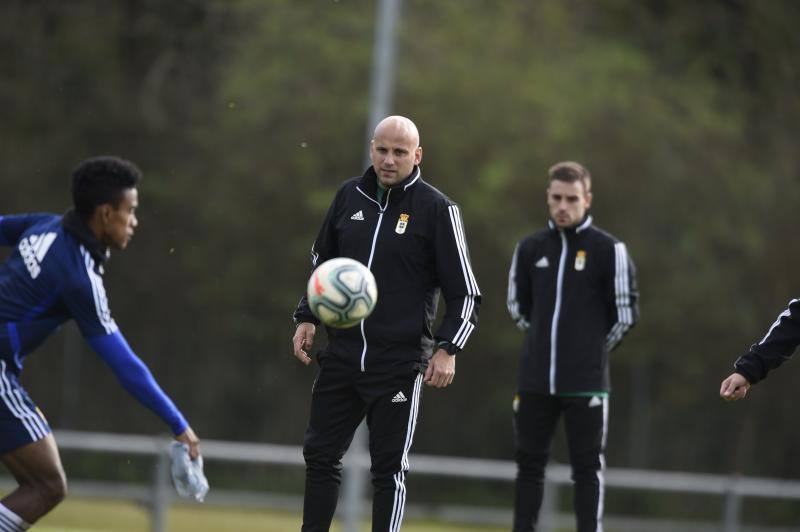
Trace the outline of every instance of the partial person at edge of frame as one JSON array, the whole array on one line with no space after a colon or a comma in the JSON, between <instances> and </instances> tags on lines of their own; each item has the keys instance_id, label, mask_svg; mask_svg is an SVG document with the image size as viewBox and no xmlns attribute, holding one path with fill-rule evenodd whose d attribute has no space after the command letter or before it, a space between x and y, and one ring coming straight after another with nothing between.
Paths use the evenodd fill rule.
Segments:
<instances>
[{"instance_id":1,"label":"partial person at edge of frame","mask_svg":"<svg viewBox=\"0 0 800 532\"><path fill-rule=\"evenodd\" d=\"M137 227L138 185L142 173L133 163L113 156L102 156L83 160L71 175L74 207L62 216L50 214L0 215L0 246L13 246L13 251L0 268L0 428L0 458L20 486L0 500L0 531L12 532L25 530L56 506L66 496L67 484L56 443L47 420L19 382L24 359L68 319L75 320L85 340L110 367L124 389L156 414L170 427L177 441L187 444L192 459L199 457L199 439L172 401L161 389L146 366L131 349L111 315L103 282L104 264L110 255L110 249L125 250Z\"/></svg>"},{"instance_id":2,"label":"partial person at edge of frame","mask_svg":"<svg viewBox=\"0 0 800 532\"><path fill-rule=\"evenodd\" d=\"M735 371L722 381L720 388L720 396L727 401L734 401L744 398L752 385L764 380L770 371L778 367L791 357L794 351L800 343L800 299L792 299L789 304L787 309L781 313L762 339L757 343L751 346L748 352L737 359L734 364Z\"/></svg>"}]
</instances>

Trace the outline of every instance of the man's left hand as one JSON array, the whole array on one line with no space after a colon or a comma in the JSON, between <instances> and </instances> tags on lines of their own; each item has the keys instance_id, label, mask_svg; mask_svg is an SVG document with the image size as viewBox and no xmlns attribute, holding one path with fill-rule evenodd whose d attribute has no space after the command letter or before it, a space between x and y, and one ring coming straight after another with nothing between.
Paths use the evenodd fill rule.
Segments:
<instances>
[{"instance_id":1,"label":"man's left hand","mask_svg":"<svg viewBox=\"0 0 800 532\"><path fill-rule=\"evenodd\" d=\"M439 348L434 354L430 360L424 376L424 381L427 385L442 388L446 387L452 383L455 373L455 355L450 355L446 350Z\"/></svg>"}]
</instances>

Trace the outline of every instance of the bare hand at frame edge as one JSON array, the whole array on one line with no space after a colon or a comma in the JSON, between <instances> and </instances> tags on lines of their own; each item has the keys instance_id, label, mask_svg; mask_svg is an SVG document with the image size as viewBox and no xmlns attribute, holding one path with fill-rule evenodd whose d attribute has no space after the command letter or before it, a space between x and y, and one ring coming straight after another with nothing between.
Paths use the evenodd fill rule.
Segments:
<instances>
[{"instance_id":1,"label":"bare hand at frame edge","mask_svg":"<svg viewBox=\"0 0 800 532\"><path fill-rule=\"evenodd\" d=\"M720 389L720 397L727 401L736 401L745 397L751 385L744 376L738 373L733 373L722 381Z\"/></svg>"}]
</instances>

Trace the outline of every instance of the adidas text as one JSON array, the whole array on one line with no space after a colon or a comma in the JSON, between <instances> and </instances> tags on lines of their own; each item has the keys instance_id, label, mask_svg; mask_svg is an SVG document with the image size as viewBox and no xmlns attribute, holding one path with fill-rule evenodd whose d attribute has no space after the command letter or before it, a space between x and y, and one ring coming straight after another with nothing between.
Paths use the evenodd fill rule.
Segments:
<instances>
[{"instance_id":1,"label":"adidas text","mask_svg":"<svg viewBox=\"0 0 800 532\"><path fill-rule=\"evenodd\" d=\"M406 402L407 400L406 396L401 392L399 392L393 397L392 402L395 403Z\"/></svg>"}]
</instances>

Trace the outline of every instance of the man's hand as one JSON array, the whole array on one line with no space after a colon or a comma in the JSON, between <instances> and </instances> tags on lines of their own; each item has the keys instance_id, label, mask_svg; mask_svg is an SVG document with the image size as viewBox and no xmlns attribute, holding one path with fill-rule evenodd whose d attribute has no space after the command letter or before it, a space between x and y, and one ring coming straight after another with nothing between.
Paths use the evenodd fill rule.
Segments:
<instances>
[{"instance_id":1,"label":"man's hand","mask_svg":"<svg viewBox=\"0 0 800 532\"><path fill-rule=\"evenodd\" d=\"M751 385L744 376L738 373L733 373L721 382L720 396L727 401L734 401L744 398Z\"/></svg>"},{"instance_id":2,"label":"man's hand","mask_svg":"<svg viewBox=\"0 0 800 532\"><path fill-rule=\"evenodd\" d=\"M456 356L448 354L446 350L439 348L434 354L430 360L424 376L424 381L427 385L442 388L446 387L452 383L455 373L455 362Z\"/></svg>"},{"instance_id":3,"label":"man's hand","mask_svg":"<svg viewBox=\"0 0 800 532\"><path fill-rule=\"evenodd\" d=\"M176 440L187 445L188 444L190 457L194 460L200 455L199 444L199 439L194 432L191 427L187 427L183 433L175 437Z\"/></svg>"},{"instance_id":4,"label":"man's hand","mask_svg":"<svg viewBox=\"0 0 800 532\"><path fill-rule=\"evenodd\" d=\"M308 365L312 362L309 353L313 343L316 328L314 324L305 322L299 324L293 337L294 356L300 360L303 364Z\"/></svg>"}]
</instances>

